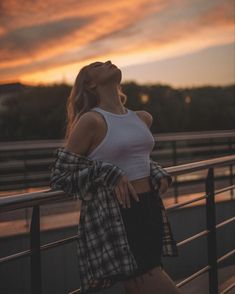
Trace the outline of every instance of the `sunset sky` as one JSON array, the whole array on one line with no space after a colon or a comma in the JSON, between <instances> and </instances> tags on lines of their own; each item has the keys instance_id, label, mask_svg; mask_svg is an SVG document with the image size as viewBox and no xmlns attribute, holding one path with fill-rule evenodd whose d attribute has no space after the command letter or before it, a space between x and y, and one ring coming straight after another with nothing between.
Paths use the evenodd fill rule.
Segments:
<instances>
[{"instance_id":1,"label":"sunset sky","mask_svg":"<svg viewBox=\"0 0 235 294\"><path fill-rule=\"evenodd\" d=\"M235 5L233 0L120 0L116 1L104 0L100 1L94 0L47 0L43 1L15 0L1 0L0 5L0 83L21 81L28 84L58 82L65 81L72 84L81 67L91 62L112 60L122 71L123 82L132 80L141 83L162 83L177 87L209 85L225 85L235 83Z\"/></svg>"}]
</instances>

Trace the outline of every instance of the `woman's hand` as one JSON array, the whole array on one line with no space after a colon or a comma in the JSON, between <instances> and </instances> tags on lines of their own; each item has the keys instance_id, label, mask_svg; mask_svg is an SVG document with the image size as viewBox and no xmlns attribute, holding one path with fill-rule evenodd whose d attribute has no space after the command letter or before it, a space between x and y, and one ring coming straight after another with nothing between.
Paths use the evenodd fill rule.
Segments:
<instances>
[{"instance_id":1,"label":"woman's hand","mask_svg":"<svg viewBox=\"0 0 235 294\"><path fill-rule=\"evenodd\" d=\"M119 202L125 209L126 207L130 208L130 195L137 201L139 201L139 198L133 186L128 179L127 175L123 175L118 183L115 188L115 191Z\"/></svg>"},{"instance_id":2,"label":"woman's hand","mask_svg":"<svg viewBox=\"0 0 235 294\"><path fill-rule=\"evenodd\" d=\"M160 185L159 192L160 194L164 194L168 189L169 185L168 179L165 177L164 177L160 179Z\"/></svg>"}]
</instances>

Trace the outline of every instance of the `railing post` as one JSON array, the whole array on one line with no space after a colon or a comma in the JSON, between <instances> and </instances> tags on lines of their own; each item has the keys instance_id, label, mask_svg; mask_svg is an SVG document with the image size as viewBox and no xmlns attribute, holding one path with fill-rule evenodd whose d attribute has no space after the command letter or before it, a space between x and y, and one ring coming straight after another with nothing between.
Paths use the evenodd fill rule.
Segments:
<instances>
[{"instance_id":1,"label":"railing post","mask_svg":"<svg viewBox=\"0 0 235 294\"><path fill-rule=\"evenodd\" d=\"M230 174L229 175L230 185L233 185L233 164L231 164L230 166L229 164L229 168ZM232 139L230 137L228 140L229 150L229 154L232 155L233 153L232 143ZM234 190L232 189L230 191L231 199L232 201L234 194Z\"/></svg>"},{"instance_id":2,"label":"railing post","mask_svg":"<svg viewBox=\"0 0 235 294\"><path fill-rule=\"evenodd\" d=\"M229 167L230 174L229 177L230 185L233 185L234 184L233 177L234 179L233 174L233 164L230 164ZM231 199L232 201L234 194L234 193L233 189L230 190Z\"/></svg>"},{"instance_id":3,"label":"railing post","mask_svg":"<svg viewBox=\"0 0 235 294\"><path fill-rule=\"evenodd\" d=\"M177 141L172 141L172 149L173 155L172 153L173 162L173 166L176 166L177 164ZM175 203L178 203L178 181L177 176L175 176L174 187L174 197Z\"/></svg>"},{"instance_id":4,"label":"railing post","mask_svg":"<svg viewBox=\"0 0 235 294\"><path fill-rule=\"evenodd\" d=\"M41 269L41 265L40 236L40 205L35 205L37 206L33 206L33 210L32 215L30 230L30 247L32 251L31 258L31 293L36 294L41 294L42 292L42 288Z\"/></svg>"},{"instance_id":5,"label":"railing post","mask_svg":"<svg viewBox=\"0 0 235 294\"><path fill-rule=\"evenodd\" d=\"M209 293L212 294L218 294L218 279L217 256L217 251L216 228L216 215L215 210L214 187L214 169L209 167L206 182L206 193L208 196L206 199L206 219L207 229L209 232L207 236L207 244L208 262L209 267L210 265L209 274Z\"/></svg>"}]
</instances>

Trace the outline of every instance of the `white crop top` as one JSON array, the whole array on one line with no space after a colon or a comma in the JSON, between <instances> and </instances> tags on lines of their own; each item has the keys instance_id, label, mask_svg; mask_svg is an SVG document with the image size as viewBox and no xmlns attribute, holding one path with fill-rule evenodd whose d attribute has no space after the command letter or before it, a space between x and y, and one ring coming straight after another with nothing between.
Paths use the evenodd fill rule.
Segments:
<instances>
[{"instance_id":1,"label":"white crop top","mask_svg":"<svg viewBox=\"0 0 235 294\"><path fill-rule=\"evenodd\" d=\"M105 136L101 142L87 157L96 160L102 160L116 165L124 171L128 177L129 180L139 179L150 175L150 155L155 143L154 137L148 127L138 116L135 112L129 109L125 108L127 112L124 114L115 114L104 110L99 107L95 107L90 110L94 110L102 114L107 124L107 131Z\"/></svg>"}]
</instances>

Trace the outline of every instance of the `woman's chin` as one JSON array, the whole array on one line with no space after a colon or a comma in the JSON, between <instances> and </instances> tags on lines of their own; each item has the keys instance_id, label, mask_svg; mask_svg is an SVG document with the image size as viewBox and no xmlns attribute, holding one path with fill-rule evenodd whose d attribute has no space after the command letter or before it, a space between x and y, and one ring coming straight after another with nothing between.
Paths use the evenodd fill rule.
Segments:
<instances>
[{"instance_id":1,"label":"woman's chin","mask_svg":"<svg viewBox=\"0 0 235 294\"><path fill-rule=\"evenodd\" d=\"M122 79L122 72L121 71L117 66L116 71L117 82L120 83Z\"/></svg>"},{"instance_id":2,"label":"woman's chin","mask_svg":"<svg viewBox=\"0 0 235 294\"><path fill-rule=\"evenodd\" d=\"M117 67L113 67L111 71L109 71L109 73L101 80L100 81L101 84L107 83L114 82L118 84L120 84L120 83L122 79L122 74L121 70Z\"/></svg>"}]
</instances>

